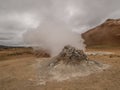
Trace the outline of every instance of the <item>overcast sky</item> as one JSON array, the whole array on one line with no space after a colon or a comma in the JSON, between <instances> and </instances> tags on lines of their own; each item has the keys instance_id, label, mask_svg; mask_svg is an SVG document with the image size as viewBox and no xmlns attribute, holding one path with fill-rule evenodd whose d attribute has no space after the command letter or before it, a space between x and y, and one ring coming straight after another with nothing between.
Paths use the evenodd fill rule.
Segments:
<instances>
[{"instance_id":1,"label":"overcast sky","mask_svg":"<svg viewBox=\"0 0 120 90\"><path fill-rule=\"evenodd\" d=\"M59 20L68 24L69 25L74 27L77 28L77 31L82 32L86 31L88 28L93 27L99 24L108 18L120 18L120 0L0 0L0 45L22 45L23 43L22 35L27 31L37 28L37 27L41 25L39 24L43 21L47 19L51 20L54 19Z\"/></svg>"}]
</instances>

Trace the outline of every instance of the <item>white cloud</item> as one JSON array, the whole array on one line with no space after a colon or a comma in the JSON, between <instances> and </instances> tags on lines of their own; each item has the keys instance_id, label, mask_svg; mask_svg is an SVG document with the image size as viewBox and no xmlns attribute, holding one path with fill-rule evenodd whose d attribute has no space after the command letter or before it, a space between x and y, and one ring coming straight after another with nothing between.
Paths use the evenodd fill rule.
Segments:
<instances>
[{"instance_id":1,"label":"white cloud","mask_svg":"<svg viewBox=\"0 0 120 90\"><path fill-rule=\"evenodd\" d=\"M0 16L0 38L1 36L0 40L1 38L1 42L2 40L3 39L5 43L12 42L13 42L13 44L17 43L21 41L23 32L32 28L37 28L39 24L39 22L36 17L36 16L30 13L6 13L8 14L4 14ZM7 40L9 37L9 41ZM4 44L2 42L0 44ZM5 39L6 37L6 41Z\"/></svg>"}]
</instances>

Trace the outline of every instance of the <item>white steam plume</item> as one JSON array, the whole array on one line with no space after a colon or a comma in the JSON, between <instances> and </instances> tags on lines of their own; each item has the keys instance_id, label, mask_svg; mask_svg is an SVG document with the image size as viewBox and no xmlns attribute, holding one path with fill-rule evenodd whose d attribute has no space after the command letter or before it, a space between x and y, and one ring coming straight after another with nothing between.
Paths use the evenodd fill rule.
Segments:
<instances>
[{"instance_id":1,"label":"white steam plume","mask_svg":"<svg viewBox=\"0 0 120 90\"><path fill-rule=\"evenodd\" d=\"M84 49L83 38L82 40L81 35L79 35L72 31L76 31L80 33L80 34L84 32L89 28L94 26L100 24L102 20L109 16L110 16L110 14L116 11L119 11L119 0L114 0L116 1L110 0L91 0L93 1L87 0L39 0L39 3L35 4L36 0L34 1L30 0L33 1L30 3L35 3L32 8L33 11L37 12L40 17L37 17L41 19L40 24L36 29L29 30L23 35L24 39L24 40L28 45L37 46L40 48L42 48L46 49L51 52L51 53L53 56L59 52L64 46L69 44L78 48L83 49ZM24 8L21 10L26 9L28 8ZM118 14L117 16L119 16ZM29 6L28 7L29 9Z\"/></svg>"},{"instance_id":2,"label":"white steam plume","mask_svg":"<svg viewBox=\"0 0 120 90\"><path fill-rule=\"evenodd\" d=\"M37 45L38 48L37 49L41 48L46 50L50 52L51 56L54 56L60 52L65 45L71 45L78 48L83 50L85 47L85 45L83 43L84 40L81 38L80 34L76 33L72 31L72 28L69 28L71 27L62 22L54 21L45 21L35 30L31 30L28 32L24 34L24 39L27 44L33 46L33 48L36 48Z\"/></svg>"}]
</instances>

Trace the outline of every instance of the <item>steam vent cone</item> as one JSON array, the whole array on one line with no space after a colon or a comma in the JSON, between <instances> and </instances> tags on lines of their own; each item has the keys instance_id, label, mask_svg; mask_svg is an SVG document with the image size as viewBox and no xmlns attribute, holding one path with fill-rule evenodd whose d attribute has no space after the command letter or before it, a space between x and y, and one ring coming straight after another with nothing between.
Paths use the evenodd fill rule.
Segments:
<instances>
[{"instance_id":1,"label":"steam vent cone","mask_svg":"<svg viewBox=\"0 0 120 90\"><path fill-rule=\"evenodd\" d=\"M61 63L65 64L66 65L78 65L83 62L87 62L88 60L87 55L82 51L84 50L79 50L69 45L68 45L66 46L65 46L58 56L57 56L53 58L55 61L53 61L51 65L55 65Z\"/></svg>"},{"instance_id":2,"label":"steam vent cone","mask_svg":"<svg viewBox=\"0 0 120 90\"><path fill-rule=\"evenodd\" d=\"M86 54L81 50L79 50L69 45L68 45L63 48L63 50L59 53L60 54L54 57L49 60L44 60L38 64L39 68L38 67L39 73L40 81L46 81L46 82L50 80L54 80L61 81L68 79L70 79L74 77L86 76L92 73L100 72L101 71L107 68L108 66L108 65L100 63L100 62L93 61L88 59Z\"/></svg>"}]
</instances>

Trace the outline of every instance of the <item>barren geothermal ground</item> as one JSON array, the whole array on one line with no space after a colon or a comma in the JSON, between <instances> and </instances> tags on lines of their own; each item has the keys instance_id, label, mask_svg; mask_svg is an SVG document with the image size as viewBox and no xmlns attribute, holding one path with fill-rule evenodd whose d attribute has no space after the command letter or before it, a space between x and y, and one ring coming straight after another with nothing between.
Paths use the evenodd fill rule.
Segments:
<instances>
[{"instance_id":1,"label":"barren geothermal ground","mask_svg":"<svg viewBox=\"0 0 120 90\"><path fill-rule=\"evenodd\" d=\"M95 60L95 61L103 63L109 65L109 67L100 72L93 73L89 75L81 76L68 79L59 81L55 80L43 81L46 79L40 79L40 78L42 74L39 74L40 71L38 67L40 67L41 63L40 65L41 62L49 61L49 58L38 58L33 55L32 54L27 52L32 50L24 49L18 49L12 50L8 49L2 50L0 52L0 90L120 90L120 48L112 48L112 47L107 49L105 48L98 48L100 49L94 48L90 48L86 50L88 56L90 60ZM46 73L45 69L44 71L43 69L44 74Z\"/></svg>"}]
</instances>

